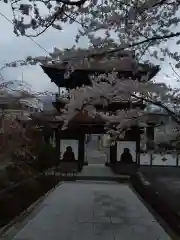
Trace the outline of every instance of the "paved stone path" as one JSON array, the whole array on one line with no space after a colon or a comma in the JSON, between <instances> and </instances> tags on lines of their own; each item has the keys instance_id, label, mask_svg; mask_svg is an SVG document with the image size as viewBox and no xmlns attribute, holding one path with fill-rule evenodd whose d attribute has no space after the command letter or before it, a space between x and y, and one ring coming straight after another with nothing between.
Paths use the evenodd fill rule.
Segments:
<instances>
[{"instance_id":1,"label":"paved stone path","mask_svg":"<svg viewBox=\"0 0 180 240\"><path fill-rule=\"evenodd\" d=\"M99 141L97 140L92 140L87 144L86 145L85 151L86 153L86 161L90 164L104 164L106 163L110 153L110 149L107 147L106 149L105 147L101 149L99 149Z\"/></svg>"},{"instance_id":2,"label":"paved stone path","mask_svg":"<svg viewBox=\"0 0 180 240\"><path fill-rule=\"evenodd\" d=\"M119 179L120 180L127 179L128 181L129 177L130 176L124 175L115 174L111 169L111 168L104 166L104 164L100 164L94 163L96 164L89 164L88 166L84 166L82 170L82 171L77 174L77 178L80 179L84 177L84 179L88 178L88 177L95 180L99 179L104 180L106 180L104 179L111 181L109 180L113 180L115 181Z\"/></svg>"},{"instance_id":3,"label":"paved stone path","mask_svg":"<svg viewBox=\"0 0 180 240\"><path fill-rule=\"evenodd\" d=\"M37 207L25 222L20 225L18 223L19 232L14 231L15 228L10 231L3 237L0 239L27 240L78 240L82 239L91 240L128 240L132 239L136 240L172 240L133 192L128 185L115 183L108 183L78 182L75 183L64 183L58 187ZM12 237L12 231L16 235Z\"/></svg>"},{"instance_id":4,"label":"paved stone path","mask_svg":"<svg viewBox=\"0 0 180 240\"><path fill-rule=\"evenodd\" d=\"M78 175L81 176L93 176L100 177L98 176L108 177L106 176L112 177L116 176L109 167L106 167L102 164L89 164L88 166L84 166L82 170Z\"/></svg>"},{"instance_id":5,"label":"paved stone path","mask_svg":"<svg viewBox=\"0 0 180 240\"><path fill-rule=\"evenodd\" d=\"M86 160L88 163L89 164L105 164L107 161L107 155L103 152L102 152L99 150L93 150L88 152L87 153Z\"/></svg>"}]
</instances>

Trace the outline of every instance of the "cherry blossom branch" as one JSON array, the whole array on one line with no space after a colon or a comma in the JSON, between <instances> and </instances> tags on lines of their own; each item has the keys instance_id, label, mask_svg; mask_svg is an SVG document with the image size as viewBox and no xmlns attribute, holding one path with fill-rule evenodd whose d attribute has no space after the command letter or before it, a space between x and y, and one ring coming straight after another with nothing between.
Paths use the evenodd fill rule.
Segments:
<instances>
[{"instance_id":1,"label":"cherry blossom branch","mask_svg":"<svg viewBox=\"0 0 180 240\"><path fill-rule=\"evenodd\" d=\"M87 0L72 1L66 0L58 0L59 3L62 3L67 5L80 7L80 6L84 4Z\"/></svg>"},{"instance_id":2,"label":"cherry blossom branch","mask_svg":"<svg viewBox=\"0 0 180 240\"><path fill-rule=\"evenodd\" d=\"M161 108L165 110L174 121L178 124L180 124L180 118L172 111L166 106L161 102L157 102L147 98L141 96L141 97L138 96L134 94L132 94L132 98L133 97L137 99L150 103Z\"/></svg>"},{"instance_id":3,"label":"cherry blossom branch","mask_svg":"<svg viewBox=\"0 0 180 240\"><path fill-rule=\"evenodd\" d=\"M34 35L25 34L26 37L37 37L44 33L48 28L52 26L55 21L56 21L59 16L60 15L64 13L65 5L65 3L61 8L57 8L59 9L54 13L50 22L51 23L48 23L42 31Z\"/></svg>"},{"instance_id":4,"label":"cherry blossom branch","mask_svg":"<svg viewBox=\"0 0 180 240\"><path fill-rule=\"evenodd\" d=\"M176 32L178 33L172 33L168 35L164 35L164 36L157 35L154 37L148 38L144 40L131 44L128 44L122 47L118 47L112 50L104 51L100 52L102 51L96 52L98 53L93 53L88 55L88 58L99 56L104 56L102 55L110 54L122 51L126 49L135 47L136 46L142 45L146 43L155 41L160 40L164 40L180 36L180 32Z\"/></svg>"},{"instance_id":5,"label":"cherry blossom branch","mask_svg":"<svg viewBox=\"0 0 180 240\"><path fill-rule=\"evenodd\" d=\"M175 74L178 80L179 82L180 80L180 76L174 68L171 63L169 63L171 67L171 68Z\"/></svg>"}]
</instances>

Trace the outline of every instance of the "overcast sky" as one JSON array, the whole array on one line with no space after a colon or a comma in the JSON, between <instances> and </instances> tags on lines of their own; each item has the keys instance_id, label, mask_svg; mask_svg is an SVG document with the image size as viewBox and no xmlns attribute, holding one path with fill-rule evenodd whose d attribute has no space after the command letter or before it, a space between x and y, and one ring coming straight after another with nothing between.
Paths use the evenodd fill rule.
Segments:
<instances>
[{"instance_id":1,"label":"overcast sky","mask_svg":"<svg viewBox=\"0 0 180 240\"><path fill-rule=\"evenodd\" d=\"M5 63L20 59L23 59L28 56L44 56L48 54L34 43L30 39L26 37L17 37L13 32L13 25L0 15L0 27L1 31L0 38L0 69ZM19 79L23 76L24 80L31 84L35 90L39 91L50 90L50 91L56 89L55 84L51 83L49 78L45 75L39 66L25 66L27 67L13 68L7 68L2 71L3 77L8 80ZM63 48L65 47L67 48L73 46L73 38L77 30L74 26L70 25L64 30L61 33L57 30L51 28L43 34L36 38L33 39L49 52L52 52L53 47ZM10 19L12 19L11 8L6 4L0 3L1 9L0 7L0 12ZM82 45L85 44L81 41Z\"/></svg>"},{"instance_id":2,"label":"overcast sky","mask_svg":"<svg viewBox=\"0 0 180 240\"><path fill-rule=\"evenodd\" d=\"M17 37L13 32L13 26L4 18L0 15L0 27L1 31L0 38L0 69L5 63L20 59L23 59L28 56L38 56L47 55L47 53L26 37ZM24 80L31 84L34 90L38 91L42 91L46 90L53 91L57 89L54 84L50 82L50 80L43 72L39 66L28 66L30 67L11 68L7 68L2 71L3 77L7 80L21 79L23 73ZM40 36L34 39L36 41L44 48L50 53L54 47L62 48L66 47L67 48L73 45L73 38L77 30L77 28L69 24L62 32L52 29L50 29ZM157 79L163 82L164 78L164 73L169 74L173 73L172 72L168 62L161 64L162 70L160 74L158 74ZM11 11L10 7L6 4L0 3L0 13L2 13L11 20L12 18ZM82 40L81 42L82 46L85 46L86 42Z\"/></svg>"}]
</instances>

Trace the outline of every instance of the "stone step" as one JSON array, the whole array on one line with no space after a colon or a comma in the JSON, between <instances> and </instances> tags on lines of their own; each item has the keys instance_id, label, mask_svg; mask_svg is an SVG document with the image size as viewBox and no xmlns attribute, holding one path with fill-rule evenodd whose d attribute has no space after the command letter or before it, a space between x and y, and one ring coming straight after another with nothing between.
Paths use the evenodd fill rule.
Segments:
<instances>
[{"instance_id":1,"label":"stone step","mask_svg":"<svg viewBox=\"0 0 180 240\"><path fill-rule=\"evenodd\" d=\"M64 173L50 171L47 173L45 174L56 176L60 179L58 180L69 181L85 180L106 181L112 181L125 182L129 180L131 176L127 175L116 174L108 167L107 167L103 164L89 164L88 166L84 166L81 172L75 174L71 173L66 174Z\"/></svg>"},{"instance_id":2,"label":"stone step","mask_svg":"<svg viewBox=\"0 0 180 240\"><path fill-rule=\"evenodd\" d=\"M58 177L59 180L62 181L77 181L81 180L88 181L110 181L125 183L123 182L128 182L130 180L130 176L126 175L122 175L113 177L107 176L93 176L77 175L71 176L73 175L63 175L59 173L56 173L51 175ZM50 175L52 174L47 174Z\"/></svg>"}]
</instances>

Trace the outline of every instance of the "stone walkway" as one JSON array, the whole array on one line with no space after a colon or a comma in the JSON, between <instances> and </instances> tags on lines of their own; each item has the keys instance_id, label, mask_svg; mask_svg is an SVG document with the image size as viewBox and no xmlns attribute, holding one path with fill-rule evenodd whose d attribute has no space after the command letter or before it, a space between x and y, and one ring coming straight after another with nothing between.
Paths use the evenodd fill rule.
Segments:
<instances>
[{"instance_id":1,"label":"stone walkway","mask_svg":"<svg viewBox=\"0 0 180 240\"><path fill-rule=\"evenodd\" d=\"M92 140L87 144L86 145L85 151L86 161L90 164L105 164L109 158L110 150L110 148L106 147L102 147L100 150L99 147L100 147L99 142L98 140Z\"/></svg>"},{"instance_id":2,"label":"stone walkway","mask_svg":"<svg viewBox=\"0 0 180 240\"><path fill-rule=\"evenodd\" d=\"M82 170L78 175L81 176L94 176L98 177L102 176L103 177L108 177L106 176L112 177L116 176L109 167L106 167L102 164L89 164L88 166L84 166Z\"/></svg>"},{"instance_id":3,"label":"stone walkway","mask_svg":"<svg viewBox=\"0 0 180 240\"><path fill-rule=\"evenodd\" d=\"M81 172L77 174L77 179L82 180L80 179L87 180L85 179L99 180L116 181L125 179L128 180L129 178L129 176L125 175L116 174L110 169L112 168L107 167L102 164L89 164L88 166L84 166Z\"/></svg>"},{"instance_id":4,"label":"stone walkway","mask_svg":"<svg viewBox=\"0 0 180 240\"><path fill-rule=\"evenodd\" d=\"M129 186L125 184L96 182L77 182L75 183L64 183L59 186L40 204L36 208L26 220L20 224L18 223L2 237L0 239L9 240L64 240L78 240L82 239L91 240L128 240L132 239L136 240L172 240L133 192Z\"/></svg>"},{"instance_id":5,"label":"stone walkway","mask_svg":"<svg viewBox=\"0 0 180 240\"><path fill-rule=\"evenodd\" d=\"M94 151L87 150L86 160L88 163L89 164L105 164L107 161L107 154L105 154L105 152L98 150L92 150Z\"/></svg>"}]
</instances>

